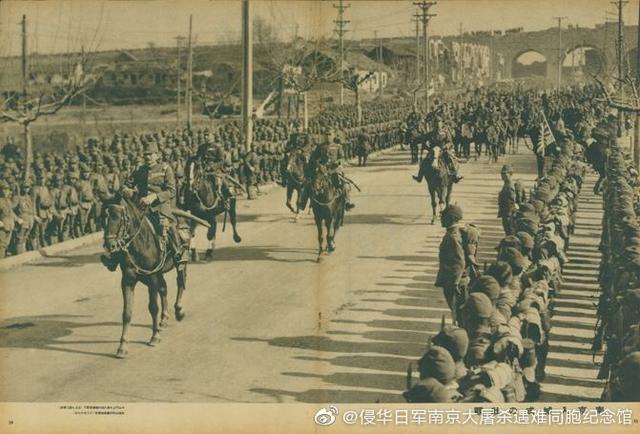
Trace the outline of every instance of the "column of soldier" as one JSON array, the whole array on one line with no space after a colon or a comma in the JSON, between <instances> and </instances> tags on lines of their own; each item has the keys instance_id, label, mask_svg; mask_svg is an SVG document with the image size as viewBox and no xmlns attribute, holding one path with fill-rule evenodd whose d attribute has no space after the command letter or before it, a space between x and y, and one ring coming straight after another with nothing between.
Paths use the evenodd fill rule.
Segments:
<instances>
[{"instance_id":1,"label":"column of soldier","mask_svg":"<svg viewBox=\"0 0 640 434\"><path fill-rule=\"evenodd\" d=\"M559 291L570 236L574 231L578 200L586 165L582 163L583 149L570 135L561 138L544 176L540 177L528 198L514 189L511 166L506 165L501 169L505 184L499 202L507 198L507 219L503 219L505 235L497 247L497 260L480 272L475 256L479 237L478 230L472 225L461 225L463 213L459 206L451 205L444 210L441 223L448 229L441 244L439 272L435 285L442 287L454 320L454 325L445 325L444 317L440 332L430 339L425 353L418 362L419 381L402 394L408 402L531 402L538 398L545 371L555 298ZM457 265L442 263L450 260L459 261Z\"/></svg>"},{"instance_id":2,"label":"column of soldier","mask_svg":"<svg viewBox=\"0 0 640 434\"><path fill-rule=\"evenodd\" d=\"M143 162L142 148L146 142L155 141L161 151L163 160L171 164L179 191L183 189L185 161L203 145L222 148L224 170L246 187L248 199L254 199L256 192L260 194L259 185L271 182L281 182L282 163L291 133L300 126L298 121L259 119L255 121L253 145L245 150L240 124L235 120L227 122L214 131L203 129L191 132L185 129L170 131L164 129L151 133L115 133L113 137L91 138L85 145L61 154L50 152L36 152L30 177L24 180L23 154L10 138L0 154L0 258L10 255L15 255L101 230L103 200L111 199L125 182L134 168ZM373 102L363 104L363 123L357 127L357 116L354 107L328 107L310 121L309 129L312 134L320 133L325 126L334 126L344 137L343 146L348 159L355 156L356 136L363 131L368 131L376 149L386 148L400 141L399 124L408 109L408 101L385 104ZM175 205L180 206L180 194Z\"/></svg>"},{"instance_id":3,"label":"column of soldier","mask_svg":"<svg viewBox=\"0 0 640 434\"><path fill-rule=\"evenodd\" d=\"M632 158L623 154L616 143L615 136L615 125L604 125L598 135L608 142L609 155L606 161L606 180L603 191L604 212L602 224L603 229L601 243L602 260L600 268L599 283L601 292L598 305L598 324L592 350L594 354L606 347L598 378L607 380L601 400L612 402L631 402L640 401L640 225L637 217L640 210L640 182L637 171L633 167Z\"/></svg>"}]
</instances>

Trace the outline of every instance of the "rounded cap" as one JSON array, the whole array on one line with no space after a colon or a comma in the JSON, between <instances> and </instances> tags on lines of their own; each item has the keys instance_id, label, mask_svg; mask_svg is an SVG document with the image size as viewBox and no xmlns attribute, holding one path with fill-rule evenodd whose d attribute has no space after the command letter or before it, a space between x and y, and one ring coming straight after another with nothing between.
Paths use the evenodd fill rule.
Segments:
<instances>
[{"instance_id":1,"label":"rounded cap","mask_svg":"<svg viewBox=\"0 0 640 434\"><path fill-rule=\"evenodd\" d=\"M434 345L440 346L448 350L452 357L456 362L464 358L468 349L469 341L467 333L464 329L451 326L445 326L439 333L432 338L431 343Z\"/></svg>"},{"instance_id":2,"label":"rounded cap","mask_svg":"<svg viewBox=\"0 0 640 434\"><path fill-rule=\"evenodd\" d=\"M455 367L455 362L448 350L442 347L433 345L418 362L421 379L432 377L444 384L446 384L455 379L456 370Z\"/></svg>"},{"instance_id":3,"label":"rounded cap","mask_svg":"<svg viewBox=\"0 0 640 434\"><path fill-rule=\"evenodd\" d=\"M461 220L463 217L463 212L461 207L455 204L450 204L444 209L443 214L443 215L447 215L457 220Z\"/></svg>"},{"instance_id":4,"label":"rounded cap","mask_svg":"<svg viewBox=\"0 0 640 434\"><path fill-rule=\"evenodd\" d=\"M464 306L464 308L468 314L468 315L478 317L476 318L486 319L490 318L493 311L493 306L490 298L484 293L477 292L470 294Z\"/></svg>"},{"instance_id":5,"label":"rounded cap","mask_svg":"<svg viewBox=\"0 0 640 434\"><path fill-rule=\"evenodd\" d=\"M488 296L492 302L498 299L500 292L501 288L496 279L492 276L486 274L481 276L476 280L471 288L471 293L482 293Z\"/></svg>"}]
</instances>

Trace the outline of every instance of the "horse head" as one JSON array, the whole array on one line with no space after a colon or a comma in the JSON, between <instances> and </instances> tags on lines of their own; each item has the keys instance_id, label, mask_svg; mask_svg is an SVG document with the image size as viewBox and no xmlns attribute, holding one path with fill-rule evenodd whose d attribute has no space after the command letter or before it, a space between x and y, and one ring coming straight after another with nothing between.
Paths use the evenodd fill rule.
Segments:
<instances>
[{"instance_id":1,"label":"horse head","mask_svg":"<svg viewBox=\"0 0 640 434\"><path fill-rule=\"evenodd\" d=\"M322 202L328 202L333 198L334 194L334 189L333 185L331 181L331 175L326 167L321 165L318 169L311 183L311 192L313 197Z\"/></svg>"},{"instance_id":2,"label":"horse head","mask_svg":"<svg viewBox=\"0 0 640 434\"><path fill-rule=\"evenodd\" d=\"M139 220L139 214L134 206L125 198L119 195L105 204L104 244L104 247L111 252L118 250L126 241L130 236L130 229L132 220Z\"/></svg>"},{"instance_id":3,"label":"horse head","mask_svg":"<svg viewBox=\"0 0 640 434\"><path fill-rule=\"evenodd\" d=\"M198 171L194 179L192 191L202 207L207 208L215 207L217 204L219 199L217 195L217 183L219 182L214 174L203 171Z\"/></svg>"},{"instance_id":4,"label":"horse head","mask_svg":"<svg viewBox=\"0 0 640 434\"><path fill-rule=\"evenodd\" d=\"M439 165L440 158L442 154L442 148L439 146L434 146L431 151L431 165L434 170L437 170Z\"/></svg>"}]
</instances>

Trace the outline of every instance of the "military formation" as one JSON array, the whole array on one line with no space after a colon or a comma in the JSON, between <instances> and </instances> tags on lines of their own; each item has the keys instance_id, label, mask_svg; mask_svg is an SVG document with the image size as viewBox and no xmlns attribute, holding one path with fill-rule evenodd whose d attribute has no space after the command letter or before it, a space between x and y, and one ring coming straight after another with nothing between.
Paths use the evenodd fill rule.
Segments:
<instances>
[{"instance_id":1,"label":"military formation","mask_svg":"<svg viewBox=\"0 0 640 434\"><path fill-rule=\"evenodd\" d=\"M440 246L439 263L436 285L442 288L454 323L447 326L444 319L440 332L428 340L426 352L417 363L419 380L413 385L412 372L408 373L410 386L403 396L409 402L530 402L537 399L544 378L556 296L561 292L562 273L571 236L574 232L580 192L587 167L583 151L594 139L615 142L615 130L603 133L594 121L594 114L605 110L596 99L596 93L589 89L575 89L573 98L568 90L538 96L547 117L559 116L552 127L556 139L545 148L541 173L533 189L526 193L521 183L513 179L513 168L507 164L502 167L501 174L504 184L498 195L498 216L502 221L505 236L496 247L496 261L481 268L475 256L482 236L473 224L464 222L462 209L457 205L449 205L441 215L441 223L446 230ZM601 302L602 340L607 340L603 378L610 378L603 400L638 401L638 315L636 267L639 262L632 256L640 251L635 244L638 232L635 213L638 207L638 173L627 166L625 158L619 153L609 155L609 170L605 190L605 220L603 236L603 268L601 272L603 291ZM589 102L584 107L576 106L575 101ZM564 124L567 118L571 121L571 129Z\"/></svg>"},{"instance_id":2,"label":"military formation","mask_svg":"<svg viewBox=\"0 0 640 434\"><path fill-rule=\"evenodd\" d=\"M624 154L616 144L615 135L615 123L603 122L594 135L598 140L605 141L608 151L606 179L603 192L604 208L600 249L602 253L602 260L599 273L600 296L598 306L598 319L593 348L594 354L604 349L604 357L598 377L607 381L602 397L604 401L627 402L640 401L640 226L636 217L640 211L640 181L637 170L632 167L632 158Z\"/></svg>"},{"instance_id":3,"label":"military formation","mask_svg":"<svg viewBox=\"0 0 640 434\"><path fill-rule=\"evenodd\" d=\"M49 152L36 152L29 177L25 177L24 159L20 148L9 138L0 155L0 189L2 193L0 248L0 258L40 248L102 230L104 221L103 204L111 199L126 186L135 170L145 164L145 150L157 147L158 161L170 168L175 185L175 193L172 206L180 207L184 201L185 184L189 175L185 169L189 161L198 156L209 155L213 158L215 167L233 180L233 193L246 192L249 201L261 193L260 186L271 182L284 183L288 153L302 144L302 137L307 137L307 156L330 128L334 130L343 154L348 159L355 158L359 134L368 134L372 150L385 149L398 142L401 134L399 126L408 108L406 103L386 104L372 102L363 104L362 120L359 126L356 111L351 107L329 107L310 120L308 133L296 134L302 130L300 121L290 122L283 119L256 119L252 145L246 150L240 124L235 119L225 123L215 130L203 129L192 131L186 129L164 130L136 134L116 133L113 137L91 138L82 148L60 154Z\"/></svg>"}]
</instances>

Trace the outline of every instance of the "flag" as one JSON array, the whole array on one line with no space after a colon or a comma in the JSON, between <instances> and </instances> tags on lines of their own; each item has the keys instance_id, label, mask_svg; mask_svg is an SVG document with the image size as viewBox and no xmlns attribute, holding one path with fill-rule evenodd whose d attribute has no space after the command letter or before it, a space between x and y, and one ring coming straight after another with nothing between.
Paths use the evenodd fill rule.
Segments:
<instances>
[{"instance_id":1,"label":"flag","mask_svg":"<svg viewBox=\"0 0 640 434\"><path fill-rule=\"evenodd\" d=\"M537 155L544 155L546 147L553 143L557 143L556 142L555 138L547 121L544 111L541 111L543 121L541 124L541 133L539 136L536 151Z\"/></svg>"}]
</instances>

